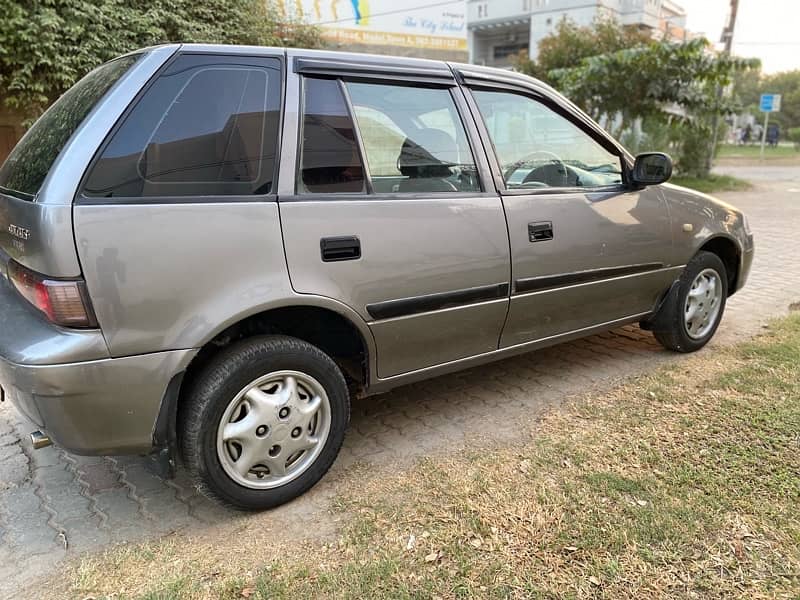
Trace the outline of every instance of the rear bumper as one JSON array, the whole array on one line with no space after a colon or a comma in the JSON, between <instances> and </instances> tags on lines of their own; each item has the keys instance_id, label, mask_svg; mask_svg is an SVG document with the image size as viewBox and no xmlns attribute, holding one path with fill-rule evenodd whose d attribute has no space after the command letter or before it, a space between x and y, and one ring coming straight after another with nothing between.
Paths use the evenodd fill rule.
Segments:
<instances>
[{"instance_id":1,"label":"rear bumper","mask_svg":"<svg viewBox=\"0 0 800 600\"><path fill-rule=\"evenodd\" d=\"M197 350L180 350L111 358L100 330L83 331L62 329L47 322L12 289L5 277L0 276L0 382L5 400L10 401L37 427L45 431L52 440L68 450L80 454L119 454L145 452L152 448L154 427L167 386L174 375L183 371Z\"/></svg>"},{"instance_id":2,"label":"rear bumper","mask_svg":"<svg viewBox=\"0 0 800 600\"><path fill-rule=\"evenodd\" d=\"M152 449L154 428L167 386L174 375L183 371L195 353L193 349L56 365L21 365L0 358L0 382L7 398L36 426L42 429L55 443L76 454L96 455L142 453Z\"/></svg>"}]
</instances>

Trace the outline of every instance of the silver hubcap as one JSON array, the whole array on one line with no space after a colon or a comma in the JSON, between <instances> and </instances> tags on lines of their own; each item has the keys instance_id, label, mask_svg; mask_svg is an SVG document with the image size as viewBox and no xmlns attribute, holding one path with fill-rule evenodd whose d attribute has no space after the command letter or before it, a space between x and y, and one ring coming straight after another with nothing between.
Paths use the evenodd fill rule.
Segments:
<instances>
[{"instance_id":1,"label":"silver hubcap","mask_svg":"<svg viewBox=\"0 0 800 600\"><path fill-rule=\"evenodd\" d=\"M721 304L722 284L719 274L714 269L705 269L696 276L687 295L684 314L684 326L687 333L693 339L704 338L713 327L719 314Z\"/></svg>"},{"instance_id":2,"label":"silver hubcap","mask_svg":"<svg viewBox=\"0 0 800 600\"><path fill-rule=\"evenodd\" d=\"M278 371L261 377L247 385L228 405L219 424L217 435L217 453L222 466L228 476L239 484L252 489L268 489L283 485L297 478L311 466L322 451L330 431L331 415L330 402L321 384L311 376L297 371Z\"/></svg>"}]
</instances>

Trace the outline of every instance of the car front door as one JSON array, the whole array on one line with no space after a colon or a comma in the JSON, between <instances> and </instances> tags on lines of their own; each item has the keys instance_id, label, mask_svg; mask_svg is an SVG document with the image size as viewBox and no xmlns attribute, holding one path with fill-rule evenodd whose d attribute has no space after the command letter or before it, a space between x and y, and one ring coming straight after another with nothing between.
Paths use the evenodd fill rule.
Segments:
<instances>
[{"instance_id":1,"label":"car front door","mask_svg":"<svg viewBox=\"0 0 800 600\"><path fill-rule=\"evenodd\" d=\"M519 90L477 87L471 89L472 107L494 149L495 173L507 216L511 248L513 289L507 322L502 335L501 348L633 319L650 312L680 270L669 264L672 245L668 209L658 188L634 190L624 184L624 157L610 142L571 116L569 110L560 109L553 99Z\"/></svg>"},{"instance_id":2,"label":"car front door","mask_svg":"<svg viewBox=\"0 0 800 600\"><path fill-rule=\"evenodd\" d=\"M491 177L485 155L473 151L470 140L477 139L474 122L460 118L467 111L463 94L449 71L425 76L425 86L413 82L413 69L404 69L404 76L383 77L379 66L359 66L358 77L327 73L316 64L315 72L289 78L287 103L295 98L300 108L296 126L300 132L284 132L284 140L299 139L297 162L290 188L282 170L279 201L286 254L292 286L299 293L326 296L347 304L367 321L376 341L378 376L384 378L495 350L508 308L510 262L504 213L497 193L483 189Z\"/></svg>"}]
</instances>

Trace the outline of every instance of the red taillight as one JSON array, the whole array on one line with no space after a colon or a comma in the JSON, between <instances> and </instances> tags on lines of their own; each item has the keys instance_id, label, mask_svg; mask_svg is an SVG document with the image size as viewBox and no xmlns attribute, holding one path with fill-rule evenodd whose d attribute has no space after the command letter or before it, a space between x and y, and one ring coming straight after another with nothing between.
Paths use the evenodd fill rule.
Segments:
<instances>
[{"instance_id":1,"label":"red taillight","mask_svg":"<svg viewBox=\"0 0 800 600\"><path fill-rule=\"evenodd\" d=\"M93 328L98 326L86 290L85 283L81 280L51 280L30 270L14 261L9 261L9 278L21 295L46 316L52 322L63 327L86 328Z\"/></svg>"}]
</instances>

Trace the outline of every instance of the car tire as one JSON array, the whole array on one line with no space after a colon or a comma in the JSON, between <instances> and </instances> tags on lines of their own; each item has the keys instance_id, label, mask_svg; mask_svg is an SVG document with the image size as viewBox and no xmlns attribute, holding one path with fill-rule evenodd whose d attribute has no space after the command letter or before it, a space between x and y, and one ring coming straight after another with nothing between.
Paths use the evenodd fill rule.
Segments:
<instances>
[{"instance_id":1,"label":"car tire","mask_svg":"<svg viewBox=\"0 0 800 600\"><path fill-rule=\"evenodd\" d=\"M332 359L313 345L292 337L272 335L250 338L236 343L225 349L212 359L191 383L178 413L178 436L184 462L198 488L207 496L233 508L244 510L260 510L275 507L299 496L319 481L332 465L340 449L349 420L350 401L344 376Z\"/></svg>"},{"instance_id":2,"label":"car tire","mask_svg":"<svg viewBox=\"0 0 800 600\"><path fill-rule=\"evenodd\" d=\"M653 332L657 341L667 349L683 353L694 352L705 346L715 333L723 316L728 292L728 281L725 265L717 255L702 250L694 256L686 266L678 282L674 294L670 293L653 321Z\"/></svg>"}]
</instances>

